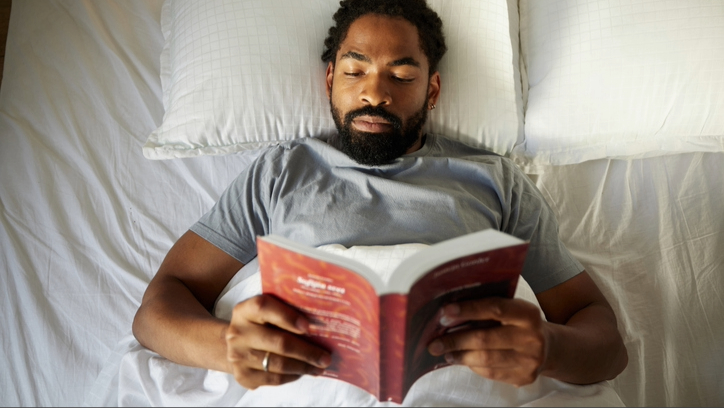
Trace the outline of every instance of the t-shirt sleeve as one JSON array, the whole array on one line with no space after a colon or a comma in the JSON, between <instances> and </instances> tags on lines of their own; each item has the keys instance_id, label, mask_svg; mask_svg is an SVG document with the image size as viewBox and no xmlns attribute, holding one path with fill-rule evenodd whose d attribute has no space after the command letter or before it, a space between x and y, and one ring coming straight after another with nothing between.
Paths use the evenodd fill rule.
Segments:
<instances>
[{"instance_id":1,"label":"t-shirt sleeve","mask_svg":"<svg viewBox=\"0 0 724 408\"><path fill-rule=\"evenodd\" d=\"M557 221L554 213L538 189L526 175L516 167L510 171L512 180L511 186L509 214L502 229L506 232L519 238L530 241L529 249L523 269L522 276L531 287L535 293L540 293L560 284L577 275L585 269L570 252L559 238Z\"/></svg>"},{"instance_id":2,"label":"t-shirt sleeve","mask_svg":"<svg viewBox=\"0 0 724 408\"><path fill-rule=\"evenodd\" d=\"M270 169L267 163L274 161L270 155L263 154L241 173L224 192L215 205L189 229L242 263L247 264L256 256L256 236L269 234L269 212L270 193L273 187L273 178L270 174Z\"/></svg>"}]
</instances>

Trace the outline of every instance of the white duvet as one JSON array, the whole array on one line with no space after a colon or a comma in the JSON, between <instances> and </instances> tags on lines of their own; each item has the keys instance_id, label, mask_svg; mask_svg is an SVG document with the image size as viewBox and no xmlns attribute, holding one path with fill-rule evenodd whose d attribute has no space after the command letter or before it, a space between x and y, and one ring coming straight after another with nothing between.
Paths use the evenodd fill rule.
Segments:
<instances>
[{"instance_id":1,"label":"white duvet","mask_svg":"<svg viewBox=\"0 0 724 408\"><path fill-rule=\"evenodd\" d=\"M110 364L95 389L107 391L94 394L87 403L91 405L112 404L117 402L119 406L176 406L180 405L225 406L395 406L393 402L381 402L365 391L344 382L333 379L305 376L295 382L276 387L269 386L247 391L234 381L233 376L219 372L181 366L171 362L144 348L130 336L122 341L117 350L116 361ZM530 385L520 388L482 378L464 366L451 366L431 372L419 379L413 386L402 405L411 406L624 406L619 397L607 382L586 386L578 386L543 377ZM391 271L405 257L425 247L419 243L386 247L382 246L345 248L337 244L320 248L359 261L374 269L385 281ZM238 302L261 293L261 285L257 263L255 259L243 268L228 284L216 304L214 313L217 317L230 320L233 307ZM534 293L521 277L515 296L538 305ZM109 391L118 389L117 394Z\"/></svg>"}]
</instances>

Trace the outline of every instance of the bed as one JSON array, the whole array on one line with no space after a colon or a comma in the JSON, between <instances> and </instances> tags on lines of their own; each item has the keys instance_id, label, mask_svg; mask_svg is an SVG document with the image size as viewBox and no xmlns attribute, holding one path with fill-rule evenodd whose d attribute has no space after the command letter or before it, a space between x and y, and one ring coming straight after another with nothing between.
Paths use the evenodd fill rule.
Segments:
<instances>
[{"instance_id":1,"label":"bed","mask_svg":"<svg viewBox=\"0 0 724 408\"><path fill-rule=\"evenodd\" d=\"M192 44L203 31L179 30L162 0L142 1L15 1L12 6L0 94L0 261L1 290L0 406L115 405L128 379L118 374L122 359L136 348L129 327L146 286L173 242L213 204L228 184L278 134L309 135L329 130L328 119L316 104L303 112L285 111L283 117L305 114L315 118L296 127L264 113L265 105L294 92L293 83L259 102L261 111L225 123L231 131L203 140L170 140L194 134L187 123L173 137L169 116L175 96L165 92L180 81L168 53L168 35L182 32ZM507 22L495 32L509 34L509 51L497 48L494 54L515 63L501 68L511 80L494 90L500 99L479 108L491 126L468 122L469 112L442 111L431 129L491 143L496 150L512 156L529 172L559 218L561 238L591 274L614 308L630 358L628 368L609 384L624 404L638 406L724 406L724 116L724 51L724 8L718 1L695 1L683 8L674 2L580 2L486 1L490 11L471 5L479 14L455 11L448 1L431 1L444 15L496 15ZM197 378L199 390L184 390L193 400L159 400L167 404L218 405L202 382L209 374ZM643 108L634 101L621 107L617 78L636 95L654 94ZM631 43L606 43L622 27L630 38L641 38L647 46L645 53L630 52ZM256 139L237 143L224 140L240 128L238 123L255 127ZM270 17L251 0L239 18L265 21ZM669 79L666 83L651 81L644 57L661 62L655 73ZM598 95L612 116L599 115L601 105L575 98L581 94ZM329 3L319 0L308 12L326 19ZM194 100L216 113L220 108L210 101L219 95L210 90L209 97ZM303 97L313 101L323 93L314 84ZM197 109L179 109L176 119L187 120ZM276 49L284 44L260 42L259 47ZM672 12L689 20L671 24ZM210 9L196 17L218 18ZM449 26L470 24L460 17ZM460 30L459 36L479 33L475 30ZM453 78L465 75L448 68ZM488 59L489 53L467 57ZM560 95L560 87L576 91ZM167 394L184 394L176 387ZM229 42L221 51L237 46ZM290 57L303 62L303 54Z\"/></svg>"}]
</instances>

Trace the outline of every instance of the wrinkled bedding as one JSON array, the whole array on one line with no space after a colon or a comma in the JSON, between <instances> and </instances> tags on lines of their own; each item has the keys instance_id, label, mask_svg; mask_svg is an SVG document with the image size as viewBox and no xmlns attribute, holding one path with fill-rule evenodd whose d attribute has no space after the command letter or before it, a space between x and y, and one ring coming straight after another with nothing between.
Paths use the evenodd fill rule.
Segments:
<instances>
[{"instance_id":1,"label":"wrinkled bedding","mask_svg":"<svg viewBox=\"0 0 724 408\"><path fill-rule=\"evenodd\" d=\"M256 153L166 161L147 161L140 150L147 136L160 124L163 114L158 56L163 43L159 25L161 0L111 2L15 1L12 8L0 102L0 325L0 404L17 406L139 403L155 389L169 390L170 400L145 401L186 404L212 394L234 401L247 397L224 375L178 367L134 346L129 327L146 286L172 243L212 205L238 172L252 161ZM610 384L626 405L724 405L724 326L720 317L724 306L724 154L694 153L629 161L601 160L575 165L545 168L536 182L559 217L561 237L594 277L615 309L631 360L627 369ZM492 405L508 403L556 404L581 390L543 380L529 397L488 400ZM146 369L147 377L131 377L119 368L121 360ZM419 401L437 401L420 387ZM573 390L571 394L545 394L562 389ZM176 369L180 376L167 376Z\"/></svg>"},{"instance_id":2,"label":"wrinkled bedding","mask_svg":"<svg viewBox=\"0 0 724 408\"><path fill-rule=\"evenodd\" d=\"M107 391L94 393L87 403L91 405L101 405L117 401L120 406L138 406L151 405L160 406L183 405L252 406L397 406L389 402L380 402L363 390L335 379L304 377L296 382L277 387L262 387L253 391L247 391L237 384L231 375L212 371L179 366L138 345L137 341L129 336L120 345L115 361L110 362L94 389ZM402 405L413 406L624 406L610 384L604 383L587 386L577 386L542 377L533 384L519 388L481 378L465 367L458 366L440 369L427 374L416 382ZM424 248L424 245L408 244L389 247L354 247L347 249L338 245L321 248L354 259L372 268L385 280L391 270L406 256ZM258 263L254 260L243 268L226 287L216 304L214 312L218 318L230 319L233 307L238 302L261 293L261 283L258 271ZM529 285L521 278L514 296L539 305ZM116 392L115 381L119 384Z\"/></svg>"}]
</instances>

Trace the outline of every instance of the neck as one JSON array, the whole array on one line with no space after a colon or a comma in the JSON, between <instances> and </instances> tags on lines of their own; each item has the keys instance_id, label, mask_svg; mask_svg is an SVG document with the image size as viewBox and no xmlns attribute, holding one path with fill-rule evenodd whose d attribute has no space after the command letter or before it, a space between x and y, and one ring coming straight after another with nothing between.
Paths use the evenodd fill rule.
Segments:
<instances>
[{"instance_id":1,"label":"neck","mask_svg":"<svg viewBox=\"0 0 724 408\"><path fill-rule=\"evenodd\" d=\"M423 133L421 133L420 137L418 137L417 141L407 150L405 154L409 154L419 150L420 149L424 146L426 139L426 135Z\"/></svg>"}]
</instances>

